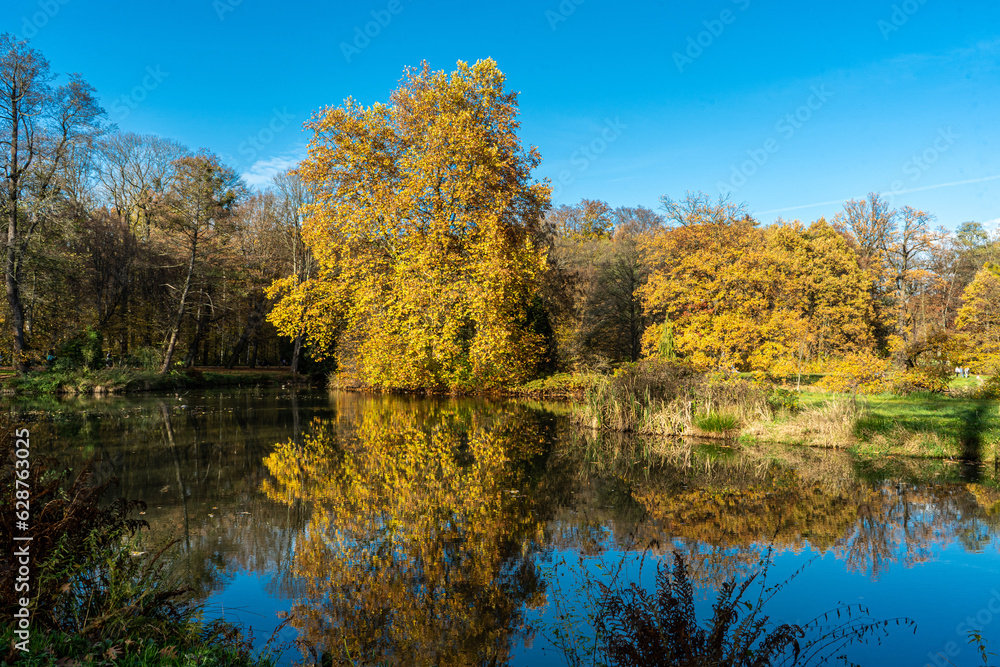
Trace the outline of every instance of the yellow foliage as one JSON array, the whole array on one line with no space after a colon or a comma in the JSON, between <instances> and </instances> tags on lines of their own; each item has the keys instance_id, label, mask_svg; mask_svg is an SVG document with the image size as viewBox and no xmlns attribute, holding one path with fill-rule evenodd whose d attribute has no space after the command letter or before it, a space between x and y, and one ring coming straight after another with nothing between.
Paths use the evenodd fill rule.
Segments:
<instances>
[{"instance_id":1,"label":"yellow foliage","mask_svg":"<svg viewBox=\"0 0 1000 667\"><path fill-rule=\"evenodd\" d=\"M967 335L968 351L967 356L974 366L983 367L988 357L1000 354L1000 267L986 265L979 271L963 293L963 304L958 312L955 323L956 329Z\"/></svg>"},{"instance_id":2,"label":"yellow foliage","mask_svg":"<svg viewBox=\"0 0 1000 667\"><path fill-rule=\"evenodd\" d=\"M514 385L532 376L541 352L541 337L528 328L526 312L547 258L536 242L541 214L549 205L550 187L530 180L530 172L541 160L534 146L525 151L518 138L516 94L504 90L504 76L491 59L470 66L460 62L454 74L411 69L389 103L363 107L349 98L342 106L321 111L309 125L315 134L299 172L314 194L315 203L308 207L302 235L319 265L317 277L300 283L291 277L274 283L269 295L282 297L270 319L285 335L295 335L303 325L316 351L339 345L336 354L342 366L354 368L365 383L388 389L450 388L463 390Z\"/></svg>"},{"instance_id":3,"label":"yellow foliage","mask_svg":"<svg viewBox=\"0 0 1000 667\"><path fill-rule=\"evenodd\" d=\"M888 392L892 386L892 379L890 375L891 359L882 359L868 352L862 352L850 355L834 365L829 374L820 381L817 386L828 391L850 393L873 394Z\"/></svg>"},{"instance_id":4,"label":"yellow foliage","mask_svg":"<svg viewBox=\"0 0 1000 667\"><path fill-rule=\"evenodd\" d=\"M823 220L805 229L797 223L776 225L764 230L749 218L685 225L650 238L646 247L654 272L642 290L645 307L655 322L667 317L674 324L676 350L699 369L718 368L767 371L781 360L801 359L825 354L849 352L872 346L872 307L870 297L871 278L858 265L857 258L844 239ZM644 353L654 354L663 327L652 326L643 337Z\"/></svg>"},{"instance_id":5,"label":"yellow foliage","mask_svg":"<svg viewBox=\"0 0 1000 667\"><path fill-rule=\"evenodd\" d=\"M334 655L361 656L373 663L461 665L482 663L482 650L500 656L510 651L509 634L523 629L523 605L537 605L543 588L530 546L539 543L544 525L527 493L527 463L539 453L542 439L537 420L525 419L524 410L497 410L488 415L470 410L468 403L425 404L350 397L343 400L336 421L314 421L312 432L302 443L282 443L264 462L273 479L262 484L269 498L293 506L305 503L313 515L301 540L297 541L293 569L301 597L293 609L293 623L309 643Z\"/></svg>"}]
</instances>

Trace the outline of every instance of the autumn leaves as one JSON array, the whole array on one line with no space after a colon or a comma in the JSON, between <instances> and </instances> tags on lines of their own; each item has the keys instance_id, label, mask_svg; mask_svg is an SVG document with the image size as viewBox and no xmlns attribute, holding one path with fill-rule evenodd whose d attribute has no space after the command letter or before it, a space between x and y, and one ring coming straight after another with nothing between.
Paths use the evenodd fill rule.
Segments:
<instances>
[{"instance_id":1,"label":"autumn leaves","mask_svg":"<svg viewBox=\"0 0 1000 667\"><path fill-rule=\"evenodd\" d=\"M402 87L393 94L391 104L364 108L351 101L319 114L310 125L316 134L300 173L316 196L302 232L320 267L316 279L282 282L274 291L283 296L271 319L285 334L302 321L314 349L335 349L342 368L366 384L388 389L444 388L458 390L497 387L528 379L534 373L544 342L527 327L527 309L546 261L539 242L541 213L548 207L548 187L530 180L530 172L541 160L535 148L523 149L517 137L516 96L504 90L504 77L489 59L470 67L462 62L452 75L425 69L408 71Z\"/></svg>"},{"instance_id":2,"label":"autumn leaves","mask_svg":"<svg viewBox=\"0 0 1000 667\"><path fill-rule=\"evenodd\" d=\"M758 371L777 377L856 354L878 355L906 367L916 367L936 351L986 361L999 351L1000 272L986 268L973 279L967 264L998 245L986 238L974 249L957 247L952 236L930 229L932 215L906 207L895 211L878 195L849 203L834 221L757 223L742 206L693 194L683 201L661 200L664 216L642 208L613 210L594 200L550 212L550 184L531 179L541 159L535 147L524 148L518 138L517 101L492 59L449 73L410 69L388 103L364 107L352 100L320 112L309 125L315 134L299 173L313 195L302 232L319 269L308 278L292 277L274 283L269 295L280 300L269 319L286 336L305 334L315 353L335 354L342 377L380 389L474 391L508 387L531 378L556 356L564 367L588 361L587 345L621 362L668 351L698 369ZM597 273L588 281L584 258Z\"/></svg>"}]
</instances>

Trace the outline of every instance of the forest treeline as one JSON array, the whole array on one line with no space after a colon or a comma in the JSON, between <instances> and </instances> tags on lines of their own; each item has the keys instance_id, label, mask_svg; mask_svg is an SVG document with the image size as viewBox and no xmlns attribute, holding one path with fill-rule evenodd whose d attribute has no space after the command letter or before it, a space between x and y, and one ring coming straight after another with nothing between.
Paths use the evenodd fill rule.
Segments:
<instances>
[{"instance_id":1,"label":"forest treeline","mask_svg":"<svg viewBox=\"0 0 1000 667\"><path fill-rule=\"evenodd\" d=\"M364 106L351 99L314 115L308 156L298 168L255 191L216 156L161 137L123 132L107 122L93 88L77 75L57 78L40 52L8 35L0 37L0 126L5 187L0 195L6 227L4 332L0 353L20 370L61 363L154 365L164 373L177 366L287 364L296 370L321 363L347 381L387 389L473 390L506 387L558 370L597 369L650 356L681 358L699 369L758 371L774 376L823 371L838 363L935 371L958 365L991 372L1000 355L1000 240L977 222L964 223L953 233L936 228L933 215L873 195L850 201L833 220L758 222L744 205L698 193L661 198L659 209L611 206L597 199L552 208L549 184L531 177L542 156L520 142L517 97L492 59L458 67L450 73L410 68L388 102Z\"/></svg>"}]
</instances>

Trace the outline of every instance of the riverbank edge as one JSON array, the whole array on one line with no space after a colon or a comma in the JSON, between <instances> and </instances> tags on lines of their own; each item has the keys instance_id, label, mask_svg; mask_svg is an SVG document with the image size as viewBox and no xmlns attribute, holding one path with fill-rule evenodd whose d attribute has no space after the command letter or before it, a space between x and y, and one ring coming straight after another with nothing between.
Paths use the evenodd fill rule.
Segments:
<instances>
[{"instance_id":1,"label":"riverbank edge","mask_svg":"<svg viewBox=\"0 0 1000 667\"><path fill-rule=\"evenodd\" d=\"M163 374L148 370L121 368L69 371L41 371L29 372L23 376L9 375L0 379L0 394L7 396L104 396L136 394L150 392L180 390L284 385L307 386L313 383L313 378L285 370L197 368L176 370Z\"/></svg>"}]
</instances>

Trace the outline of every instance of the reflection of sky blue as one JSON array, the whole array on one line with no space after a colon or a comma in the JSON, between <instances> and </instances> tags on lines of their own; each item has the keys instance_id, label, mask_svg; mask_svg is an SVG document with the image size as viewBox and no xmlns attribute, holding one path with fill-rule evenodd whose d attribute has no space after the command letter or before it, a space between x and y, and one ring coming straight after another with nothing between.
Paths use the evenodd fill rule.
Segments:
<instances>
[{"instance_id":1,"label":"reflection of sky blue","mask_svg":"<svg viewBox=\"0 0 1000 667\"><path fill-rule=\"evenodd\" d=\"M278 613L289 609L293 601L289 598L277 597L267 589L270 578L244 572L236 573L227 587L209 598L206 607L206 618L224 618L228 621L253 629L255 650L262 650L281 621L278 617ZM274 644L278 644L294 640L298 633L287 625ZM294 651L285 651L278 663L279 666L290 665L298 657Z\"/></svg>"},{"instance_id":2,"label":"reflection of sky blue","mask_svg":"<svg viewBox=\"0 0 1000 667\"><path fill-rule=\"evenodd\" d=\"M874 620L908 616L916 622L918 630L892 624L887 639L851 646L846 653L851 660L863 665L925 665L929 655L944 651L949 642L955 642L960 652L950 660L957 666L980 664L974 647L967 644L968 636L956 632L956 627L970 616L974 617L986 608L1000 586L1000 555L995 548L972 553L955 544L936 552L933 561L910 567L895 564L875 582L865 574L845 571L845 562L829 552L821 556L808 546L798 553L786 552L776 555L768 576L768 585L782 582L811 559L817 558L768 603L765 612L775 622L805 623L816 616L843 604L865 604ZM512 665L527 667L561 664L561 653L542 636L536 636L531 649L516 648ZM558 586L564 593L577 589L568 572L577 570L577 554L571 550L552 553L552 563L564 559L574 567L560 569ZM543 626L552 627L556 620L550 583L548 605L529 616ZM710 618L714 593L696 590L698 618L703 622ZM621 553L611 552L602 557L585 559L590 575L601 577L598 563L613 564L621 559ZM1000 642L1000 614L991 614L992 620L984 629L984 638L992 641L994 651ZM649 591L653 588L656 561L647 558L640 583ZM637 576L639 560L632 554L625 569L628 582ZM756 600L756 588L751 586L745 599Z\"/></svg>"}]
</instances>

